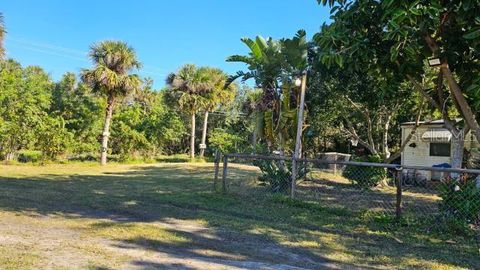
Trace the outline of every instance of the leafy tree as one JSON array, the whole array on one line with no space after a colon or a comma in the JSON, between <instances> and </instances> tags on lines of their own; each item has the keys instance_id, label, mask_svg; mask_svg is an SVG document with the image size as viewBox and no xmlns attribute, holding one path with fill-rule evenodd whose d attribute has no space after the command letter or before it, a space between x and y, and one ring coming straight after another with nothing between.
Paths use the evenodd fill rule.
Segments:
<instances>
[{"instance_id":1,"label":"leafy tree","mask_svg":"<svg viewBox=\"0 0 480 270\"><path fill-rule=\"evenodd\" d=\"M249 98L254 92L257 94L261 94L261 90L255 90L246 85L240 85L237 89L236 94L233 101L223 105L210 114L208 126L211 131L208 133L208 141L212 149L220 149L218 141L214 142L211 141L221 137L227 138L230 134L233 137L240 139L240 141L234 140L233 144L228 144L233 147L223 147L228 152L248 152L252 151L252 145L250 140L253 140L252 133L255 133L255 122L253 118L254 112L250 107Z\"/></svg>"},{"instance_id":2,"label":"leafy tree","mask_svg":"<svg viewBox=\"0 0 480 270\"><path fill-rule=\"evenodd\" d=\"M441 114L447 127L453 134L454 142L453 167L461 166L463 151L463 135L471 128L477 135L480 130L475 114L480 86L478 82L479 58L480 21L478 17L480 7L476 0L450 1L431 0L419 1L402 1L398 0L376 1L372 0L362 1L339 0L341 1L318 1L332 6L333 23L323 27L321 32L314 39L322 49L321 61L328 65L336 64L353 69L366 69L372 71L400 74L413 85L414 89L423 96L431 107L437 109ZM428 57L440 57L441 63L435 80L431 80L427 75L424 63ZM450 106L457 110L464 121L464 127L460 126L449 116ZM450 95L453 102L445 103ZM427 87L429 80L432 87Z\"/></svg>"},{"instance_id":3,"label":"leafy tree","mask_svg":"<svg viewBox=\"0 0 480 270\"><path fill-rule=\"evenodd\" d=\"M167 105L165 98L165 92L162 91L156 95L152 107L144 121L142 126L149 141L153 142L156 149L155 151L166 154L172 154L180 152L183 147L183 139L187 133L186 124L177 111Z\"/></svg>"},{"instance_id":4,"label":"leafy tree","mask_svg":"<svg viewBox=\"0 0 480 270\"><path fill-rule=\"evenodd\" d=\"M112 153L119 155L121 160L125 160L138 154L142 156L148 156L152 149L152 145L149 141L142 127L144 117L148 117L140 104L137 103L129 105L124 105L118 108L113 118L115 120L112 126L112 139L111 143Z\"/></svg>"},{"instance_id":5,"label":"leafy tree","mask_svg":"<svg viewBox=\"0 0 480 270\"><path fill-rule=\"evenodd\" d=\"M74 134L68 131L65 127L65 121L60 117L56 118L50 117L46 117L41 123L38 127L38 131L36 135L39 137L38 141L37 146L42 152L42 157L44 161L48 159L53 160L60 154L65 154L72 144L74 138Z\"/></svg>"},{"instance_id":6,"label":"leafy tree","mask_svg":"<svg viewBox=\"0 0 480 270\"><path fill-rule=\"evenodd\" d=\"M369 151L371 155L380 156L384 162L390 162L399 157L402 147L397 147L402 139L396 134L400 134L400 120L405 116L409 119L412 113L423 115L421 98L410 90L410 85L397 77L384 74L377 74L373 75L369 72L360 70L352 71L339 67L326 68L322 66L323 72L321 72L319 81L311 88L325 93L310 94L310 98L320 94L323 99L330 100L328 108L318 113L329 114L325 120L333 120L332 124L340 132L344 140L349 139L356 140ZM311 126L315 127L319 124L311 121ZM391 155L392 150L399 150ZM310 102L309 106L316 106ZM324 122L318 122L324 126Z\"/></svg>"},{"instance_id":7,"label":"leafy tree","mask_svg":"<svg viewBox=\"0 0 480 270\"><path fill-rule=\"evenodd\" d=\"M238 135L228 130L217 128L210 133L209 137L209 141L214 148L219 150L224 153L232 152L236 152L239 148L240 144L245 143L245 139Z\"/></svg>"},{"instance_id":8,"label":"leafy tree","mask_svg":"<svg viewBox=\"0 0 480 270\"><path fill-rule=\"evenodd\" d=\"M110 126L114 108L117 103L139 88L141 83L137 74L130 74L132 69L140 67L140 63L137 59L134 49L123 42L117 41L104 41L91 46L89 55L96 66L92 69L82 71L82 80L90 86L94 92L102 96L106 97L106 107L104 127L102 135L101 152L101 164L105 165L107 161L108 140L110 133Z\"/></svg>"},{"instance_id":9,"label":"leafy tree","mask_svg":"<svg viewBox=\"0 0 480 270\"><path fill-rule=\"evenodd\" d=\"M54 117L61 117L64 121L64 127L76 137L76 142L71 145L72 152L76 154L89 153L96 151L98 142L98 131L101 127L102 123L98 116L101 112L101 104L102 100L91 93L91 89L85 84L77 82L76 75L72 73L66 73L58 83L56 84L52 94L52 103L50 109L50 114Z\"/></svg>"},{"instance_id":10,"label":"leafy tree","mask_svg":"<svg viewBox=\"0 0 480 270\"><path fill-rule=\"evenodd\" d=\"M205 94L210 91L209 82L209 78L207 72L203 69L198 68L192 64L183 65L176 73L169 74L166 81L170 88L169 91L170 98L176 102L184 112L190 115L191 119L190 148L190 156L193 160L195 153L195 127L196 113L201 109L205 107L206 103Z\"/></svg>"},{"instance_id":11,"label":"leafy tree","mask_svg":"<svg viewBox=\"0 0 480 270\"><path fill-rule=\"evenodd\" d=\"M38 129L41 125L48 117L47 111L50 105L51 95L51 91L53 84L48 75L41 68L33 66L27 67L23 70L20 64L12 60L0 62L0 97L0 151L7 160L13 159L18 151L22 149L34 148L35 143L43 138L37 136Z\"/></svg>"}]
</instances>

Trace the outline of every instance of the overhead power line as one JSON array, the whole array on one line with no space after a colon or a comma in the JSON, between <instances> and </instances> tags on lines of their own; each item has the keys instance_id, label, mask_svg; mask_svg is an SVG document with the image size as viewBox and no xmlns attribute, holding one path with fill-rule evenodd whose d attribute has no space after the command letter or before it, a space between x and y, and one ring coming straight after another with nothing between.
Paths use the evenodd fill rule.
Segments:
<instances>
[{"instance_id":1,"label":"overhead power line","mask_svg":"<svg viewBox=\"0 0 480 270\"><path fill-rule=\"evenodd\" d=\"M23 38L19 38L8 35L6 38L9 46L15 47L43 54L46 54L66 58L87 63L89 63L88 56L87 52L47 43L31 41ZM166 76L167 72L165 70L149 66L145 66L137 71L141 74L148 75L154 75L159 77Z\"/></svg>"}]
</instances>

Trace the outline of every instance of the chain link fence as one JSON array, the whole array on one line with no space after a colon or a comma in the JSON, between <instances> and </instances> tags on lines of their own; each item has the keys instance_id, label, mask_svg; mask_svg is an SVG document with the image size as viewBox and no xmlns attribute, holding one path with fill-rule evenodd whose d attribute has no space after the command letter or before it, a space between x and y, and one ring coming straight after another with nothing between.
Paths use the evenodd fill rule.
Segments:
<instances>
[{"instance_id":1,"label":"chain link fence","mask_svg":"<svg viewBox=\"0 0 480 270\"><path fill-rule=\"evenodd\" d=\"M403 166L391 164L339 161L324 159L297 159L298 173L296 181L292 181L291 169L292 165L292 157L233 154L227 154L216 158L214 188L219 191L246 197L265 197L280 196L342 210L353 216L370 217L379 220L395 222L406 222L427 230L448 230L445 224L474 228L477 232L480 225L480 170Z\"/></svg>"}]
</instances>

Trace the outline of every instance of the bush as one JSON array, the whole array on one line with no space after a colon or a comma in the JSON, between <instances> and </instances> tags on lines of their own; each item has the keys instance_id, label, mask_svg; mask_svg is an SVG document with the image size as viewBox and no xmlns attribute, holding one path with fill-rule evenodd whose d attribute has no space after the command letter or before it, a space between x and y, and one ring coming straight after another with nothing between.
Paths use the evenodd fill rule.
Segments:
<instances>
[{"instance_id":1,"label":"bush","mask_svg":"<svg viewBox=\"0 0 480 270\"><path fill-rule=\"evenodd\" d=\"M73 155L68 158L69 161L79 161L83 162L90 161L98 161L98 154L94 153L83 153L81 154Z\"/></svg>"},{"instance_id":2,"label":"bush","mask_svg":"<svg viewBox=\"0 0 480 270\"><path fill-rule=\"evenodd\" d=\"M244 139L239 136L220 128L217 128L210 132L209 137L209 141L212 148L218 149L223 153L233 152L237 152L238 146L244 144Z\"/></svg>"},{"instance_id":3,"label":"bush","mask_svg":"<svg viewBox=\"0 0 480 270\"><path fill-rule=\"evenodd\" d=\"M74 141L74 134L68 131L65 127L65 121L61 118L49 118L51 117L45 119L43 123L39 126L38 131L38 138L37 146L42 152L42 157L43 161L48 160L55 160L58 155L65 153L70 146Z\"/></svg>"},{"instance_id":4,"label":"bush","mask_svg":"<svg viewBox=\"0 0 480 270\"><path fill-rule=\"evenodd\" d=\"M20 151L19 151L17 160L22 163L26 163L30 162L34 163L38 162L42 160L42 152L40 151L22 150Z\"/></svg>"},{"instance_id":5,"label":"bush","mask_svg":"<svg viewBox=\"0 0 480 270\"><path fill-rule=\"evenodd\" d=\"M290 189L291 183L292 173L291 175L292 161L284 161L262 160L258 160L254 162L254 166L258 166L262 173L262 175L258 178L262 185L268 186L270 191L276 193L286 193ZM297 180L302 178L308 173L307 167L301 164L298 164Z\"/></svg>"},{"instance_id":6,"label":"bush","mask_svg":"<svg viewBox=\"0 0 480 270\"><path fill-rule=\"evenodd\" d=\"M377 186L381 182L387 178L387 169L378 167L356 166L346 166L343 172L343 176L348 179L353 183L365 188L369 188ZM378 156L368 156L354 159L354 161L363 162L368 162L379 163L383 160Z\"/></svg>"},{"instance_id":7,"label":"bush","mask_svg":"<svg viewBox=\"0 0 480 270\"><path fill-rule=\"evenodd\" d=\"M466 178L461 180L451 179L441 183L440 188L440 196L442 200L440 203L440 208L447 217L454 217L454 220L466 224L475 224L480 222L480 189L477 187L476 178Z\"/></svg>"}]
</instances>

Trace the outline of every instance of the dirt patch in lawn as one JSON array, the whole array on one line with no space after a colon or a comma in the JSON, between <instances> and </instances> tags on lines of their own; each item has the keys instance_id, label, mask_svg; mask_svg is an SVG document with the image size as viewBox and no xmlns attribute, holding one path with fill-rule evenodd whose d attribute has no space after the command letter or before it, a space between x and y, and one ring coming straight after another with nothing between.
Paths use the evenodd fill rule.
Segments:
<instances>
[{"instance_id":1,"label":"dirt patch in lawn","mask_svg":"<svg viewBox=\"0 0 480 270\"><path fill-rule=\"evenodd\" d=\"M216 269L335 269L344 268L333 262L316 258L296 250L274 244L261 236L244 235L234 232L220 231L209 228L196 221L170 218L161 222L145 223L129 220L128 222L109 219L91 219L73 218L57 215L45 216L25 213L18 215L2 212L0 224L0 248L3 252L0 256L0 261L5 269L15 269L20 265L25 268L40 269ZM103 216L104 212L98 214Z\"/></svg>"}]
</instances>

